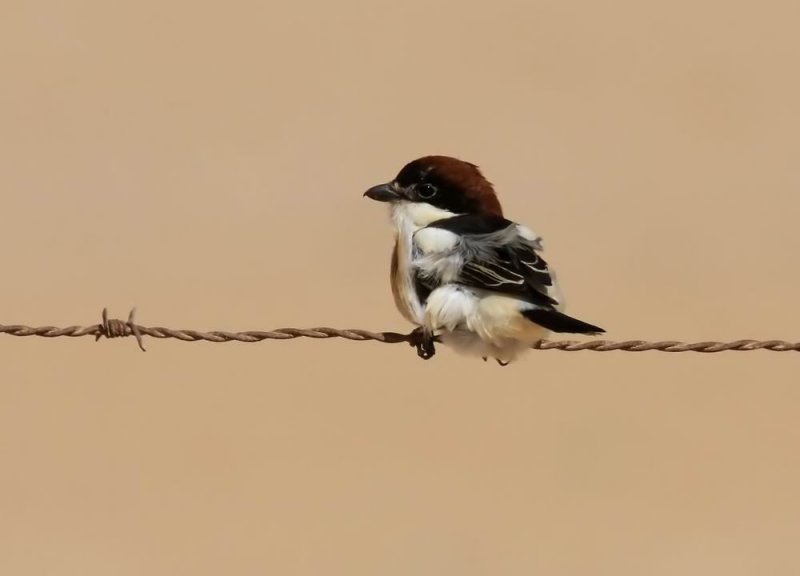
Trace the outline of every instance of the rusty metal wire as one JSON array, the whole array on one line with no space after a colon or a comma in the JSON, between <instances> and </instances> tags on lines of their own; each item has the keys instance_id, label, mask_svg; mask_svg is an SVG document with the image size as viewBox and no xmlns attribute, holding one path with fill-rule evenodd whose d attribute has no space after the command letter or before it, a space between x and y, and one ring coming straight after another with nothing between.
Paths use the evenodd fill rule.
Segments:
<instances>
[{"instance_id":1,"label":"rusty metal wire","mask_svg":"<svg viewBox=\"0 0 800 576\"><path fill-rule=\"evenodd\" d=\"M413 333L405 334L393 332L374 332L358 329L339 329L324 327L307 329L285 328L268 331L245 331L241 332L182 330L159 327L146 327L135 323L135 309L131 310L127 321L108 318L107 310L103 309L102 323L86 326L70 326L61 328L52 326L33 327L21 325L0 325L0 332L14 336L37 336L46 338L95 336L95 340L102 338L135 337L140 349L144 351L143 336L164 339L170 338L191 342L197 341L220 342L236 341L249 343L272 339L281 340L300 338L314 338L318 339L341 338L356 341L375 341L385 343L407 343L413 346L418 342L418 335ZM601 352L613 351L642 352L646 351L715 353L726 351L744 351L765 350L779 352L795 351L800 353L800 342L791 342L779 340L739 340L728 342L709 341L689 343L677 341L653 341L633 340L616 342L606 340L574 341L570 340L556 341L543 340L532 347L539 350L583 351L587 350Z\"/></svg>"}]
</instances>

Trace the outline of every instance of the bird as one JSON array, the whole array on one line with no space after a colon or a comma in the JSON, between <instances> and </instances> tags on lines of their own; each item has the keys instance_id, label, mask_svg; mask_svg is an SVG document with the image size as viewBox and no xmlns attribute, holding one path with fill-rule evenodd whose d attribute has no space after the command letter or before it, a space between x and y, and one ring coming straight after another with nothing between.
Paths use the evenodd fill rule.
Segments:
<instances>
[{"instance_id":1,"label":"bird","mask_svg":"<svg viewBox=\"0 0 800 576\"><path fill-rule=\"evenodd\" d=\"M564 314L564 301L554 272L542 256L543 240L531 228L506 219L494 188L477 165L451 156L431 155L418 158L404 165L393 180L369 188L363 195L373 200L388 203L396 241L392 252L390 281L395 304L403 317L416 326L413 341L421 358L430 359L435 353L434 341L438 341L464 355L495 359L502 367L514 361L550 332L598 335L604 329Z\"/></svg>"}]
</instances>

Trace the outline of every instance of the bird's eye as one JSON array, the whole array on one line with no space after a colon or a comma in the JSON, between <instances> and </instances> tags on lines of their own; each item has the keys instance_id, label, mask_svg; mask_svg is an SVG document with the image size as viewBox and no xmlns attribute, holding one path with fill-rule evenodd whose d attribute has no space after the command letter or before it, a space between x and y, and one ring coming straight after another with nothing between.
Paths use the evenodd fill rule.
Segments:
<instances>
[{"instance_id":1,"label":"bird's eye","mask_svg":"<svg viewBox=\"0 0 800 576\"><path fill-rule=\"evenodd\" d=\"M434 197L437 192L437 188L433 185L429 183L425 183L420 185L418 189L418 194L420 198L425 199L430 199Z\"/></svg>"}]
</instances>

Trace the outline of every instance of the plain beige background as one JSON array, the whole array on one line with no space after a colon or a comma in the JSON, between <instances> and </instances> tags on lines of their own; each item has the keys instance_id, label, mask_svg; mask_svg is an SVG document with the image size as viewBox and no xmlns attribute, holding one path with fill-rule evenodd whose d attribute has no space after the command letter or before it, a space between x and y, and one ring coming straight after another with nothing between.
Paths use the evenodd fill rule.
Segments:
<instances>
[{"instance_id":1,"label":"plain beige background","mask_svg":"<svg viewBox=\"0 0 800 576\"><path fill-rule=\"evenodd\" d=\"M136 304L142 325L235 330L322 325L405 331L409 328L394 309L387 283L391 240L385 208L360 197L368 186L388 179L409 159L434 152L477 162L496 185L508 214L544 235L548 258L558 269L573 313L605 327L611 339L798 339L800 86L797 2L475 1L341 2L3 1L0 5L0 174L2 271L0 323L40 325L93 324L105 305L119 318ZM506 369L441 352L424 363L408 347L334 340L223 344L147 340L146 355L130 340L0 338L0 350L0 573L13 575L432 574L796 574L800 569L800 356L763 352L714 355L539 352Z\"/></svg>"}]
</instances>

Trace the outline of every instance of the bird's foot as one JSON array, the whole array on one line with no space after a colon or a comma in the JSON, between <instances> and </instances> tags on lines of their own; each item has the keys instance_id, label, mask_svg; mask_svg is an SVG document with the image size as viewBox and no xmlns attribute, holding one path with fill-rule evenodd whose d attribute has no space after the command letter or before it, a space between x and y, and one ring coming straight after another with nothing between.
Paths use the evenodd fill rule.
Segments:
<instances>
[{"instance_id":1,"label":"bird's foot","mask_svg":"<svg viewBox=\"0 0 800 576\"><path fill-rule=\"evenodd\" d=\"M435 354L434 338L432 334L421 327L418 327L412 331L412 337L410 343L411 346L416 348L418 356L426 360L432 358Z\"/></svg>"}]
</instances>

